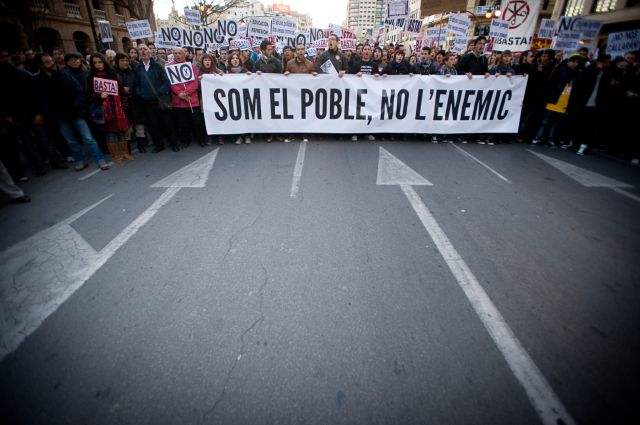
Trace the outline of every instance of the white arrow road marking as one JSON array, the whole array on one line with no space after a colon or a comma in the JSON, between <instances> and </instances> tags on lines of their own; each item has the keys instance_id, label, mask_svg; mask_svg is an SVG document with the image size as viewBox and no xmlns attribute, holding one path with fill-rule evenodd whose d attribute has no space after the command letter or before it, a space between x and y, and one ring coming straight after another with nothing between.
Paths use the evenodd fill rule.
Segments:
<instances>
[{"instance_id":1,"label":"white arrow road marking","mask_svg":"<svg viewBox=\"0 0 640 425\"><path fill-rule=\"evenodd\" d=\"M454 144L450 145L457 149L466 156L484 167L499 178L509 184L511 184L510 180L505 177L488 165L476 157L469 153L465 150Z\"/></svg>"},{"instance_id":2,"label":"white arrow road marking","mask_svg":"<svg viewBox=\"0 0 640 425\"><path fill-rule=\"evenodd\" d=\"M489 297L462 257L461 257L435 219L432 213L423 202L411 185L402 183L397 183L409 201L423 225L436 245L443 258L487 331L505 359L516 379L520 382L537 414L545 425L556 425L560 424L573 425L573 420L553 390ZM405 168L390 173L390 175L418 174L394 156L395 161L386 165ZM382 163L383 150L381 149L380 163ZM393 184L389 179L384 184ZM381 171L379 167L378 174L379 181ZM385 151L384 156L392 155Z\"/></svg>"},{"instance_id":3,"label":"white arrow road marking","mask_svg":"<svg viewBox=\"0 0 640 425\"><path fill-rule=\"evenodd\" d=\"M180 180L192 187L204 187L208 175L188 172L190 165L173 174L177 179L173 182L166 178L161 181L167 188L158 199L100 251L94 250L70 225L79 218L109 198L111 195L88 207L50 228L38 233L0 253L0 361L8 354L12 352L52 314L63 303L90 278L143 226L180 191ZM217 155L217 150L191 164L200 173L211 169ZM159 182L152 186L158 187Z\"/></svg>"},{"instance_id":4,"label":"white arrow road marking","mask_svg":"<svg viewBox=\"0 0 640 425\"><path fill-rule=\"evenodd\" d=\"M306 151L306 147L308 142L303 140L300 145L294 170L291 188L290 193L290 198L295 198L299 190L300 179L301 179L305 156Z\"/></svg>"},{"instance_id":5,"label":"white arrow road marking","mask_svg":"<svg viewBox=\"0 0 640 425\"><path fill-rule=\"evenodd\" d=\"M191 188L201 188L205 187L210 171L214 163L220 148L217 149L188 165L159 181L150 186L151 188L168 187Z\"/></svg>"},{"instance_id":6,"label":"white arrow road marking","mask_svg":"<svg viewBox=\"0 0 640 425\"><path fill-rule=\"evenodd\" d=\"M403 184L410 185L421 185L432 186L433 184L420 175L382 147L379 147L379 159L376 185L399 185Z\"/></svg>"},{"instance_id":7,"label":"white arrow road marking","mask_svg":"<svg viewBox=\"0 0 640 425\"><path fill-rule=\"evenodd\" d=\"M608 188L640 203L640 197L622 189L633 189L634 186L611 178L576 166L572 164L529 150L532 154L543 160L558 170L584 186L589 187L601 187Z\"/></svg>"}]
</instances>

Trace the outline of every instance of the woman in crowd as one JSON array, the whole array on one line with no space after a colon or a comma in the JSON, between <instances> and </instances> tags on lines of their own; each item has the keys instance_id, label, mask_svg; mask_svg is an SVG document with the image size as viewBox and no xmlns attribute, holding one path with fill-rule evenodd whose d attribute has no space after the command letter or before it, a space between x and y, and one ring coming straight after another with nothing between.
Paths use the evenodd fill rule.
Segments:
<instances>
[{"instance_id":1,"label":"woman in crowd","mask_svg":"<svg viewBox=\"0 0 640 425\"><path fill-rule=\"evenodd\" d=\"M244 67L242 59L238 52L232 52L229 56L228 61L226 65L227 74L233 74L248 73L249 71ZM249 144L252 142L252 134L247 134L243 135L237 135L235 142L235 144L242 144L244 136L244 143Z\"/></svg>"},{"instance_id":2,"label":"woman in crowd","mask_svg":"<svg viewBox=\"0 0 640 425\"><path fill-rule=\"evenodd\" d=\"M105 133L106 143L114 163L121 163L123 159L129 160L133 160L133 156L130 155L127 145L126 137L129 127L125 111L127 107L127 96L125 92L125 87L115 70L110 66L105 56L100 53L96 52L91 55L90 60L89 79L88 84L89 96L95 107L102 107L103 111L103 123L99 123L99 128ZM96 92L94 89L94 78L99 78L109 80L116 82L118 94L111 94Z\"/></svg>"}]
</instances>

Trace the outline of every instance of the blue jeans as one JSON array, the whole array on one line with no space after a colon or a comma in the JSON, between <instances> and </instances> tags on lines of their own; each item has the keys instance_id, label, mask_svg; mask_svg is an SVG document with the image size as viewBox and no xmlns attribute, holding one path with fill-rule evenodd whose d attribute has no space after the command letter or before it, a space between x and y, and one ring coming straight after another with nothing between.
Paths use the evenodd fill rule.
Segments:
<instances>
[{"instance_id":1,"label":"blue jeans","mask_svg":"<svg viewBox=\"0 0 640 425\"><path fill-rule=\"evenodd\" d=\"M83 142L89 149L95 161L99 164L105 163L103 155L86 122L83 118L76 118L69 121L60 121L59 124L61 134L67 142L72 152L76 164L84 163L85 159L83 151L77 139L76 132L81 136Z\"/></svg>"},{"instance_id":2,"label":"blue jeans","mask_svg":"<svg viewBox=\"0 0 640 425\"><path fill-rule=\"evenodd\" d=\"M552 141L556 141L556 134L559 123L563 115L560 113L548 110L545 110L542 120L542 122L536 134L535 139L540 140L544 140L546 135L548 135L548 139Z\"/></svg>"}]
</instances>

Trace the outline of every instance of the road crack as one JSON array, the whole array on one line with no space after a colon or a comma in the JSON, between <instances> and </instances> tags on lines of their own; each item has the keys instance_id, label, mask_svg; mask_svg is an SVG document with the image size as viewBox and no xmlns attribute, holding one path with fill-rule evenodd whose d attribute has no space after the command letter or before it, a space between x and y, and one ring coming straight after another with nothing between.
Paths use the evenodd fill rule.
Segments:
<instances>
[{"instance_id":1,"label":"road crack","mask_svg":"<svg viewBox=\"0 0 640 425\"><path fill-rule=\"evenodd\" d=\"M254 329L265 320L264 311L264 292L269 280L269 276L265 267L261 263L261 267L264 273L264 279L259 289L259 306L258 310L259 314L257 318L245 329L241 333L239 337L240 341L240 347L238 353L226 374L222 390L217 398L208 410L204 412L202 419L202 423L206 423L207 417L213 414L218 406L224 399L229 384L234 371L242 357L247 351L248 344L245 340L246 335Z\"/></svg>"},{"instance_id":2,"label":"road crack","mask_svg":"<svg viewBox=\"0 0 640 425\"><path fill-rule=\"evenodd\" d=\"M228 240L228 248L223 257L222 262L225 262L235 243L240 234L241 234L252 227L256 225L257 221L262 217L263 213L263 209L260 209L259 213L253 221L249 224L243 227L234 233Z\"/></svg>"}]
</instances>

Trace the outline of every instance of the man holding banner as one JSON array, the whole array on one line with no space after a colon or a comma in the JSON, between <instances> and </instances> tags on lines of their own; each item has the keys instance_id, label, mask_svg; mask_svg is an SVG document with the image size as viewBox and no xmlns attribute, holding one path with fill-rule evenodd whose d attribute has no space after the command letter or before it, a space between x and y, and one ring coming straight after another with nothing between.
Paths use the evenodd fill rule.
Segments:
<instances>
[{"instance_id":1,"label":"man holding banner","mask_svg":"<svg viewBox=\"0 0 640 425\"><path fill-rule=\"evenodd\" d=\"M332 34L328 37L327 48L323 53L319 55L316 61L318 68L318 72L324 74L337 74L341 77L345 74L348 68L348 58L344 53L338 49L339 43L338 35Z\"/></svg>"}]
</instances>

